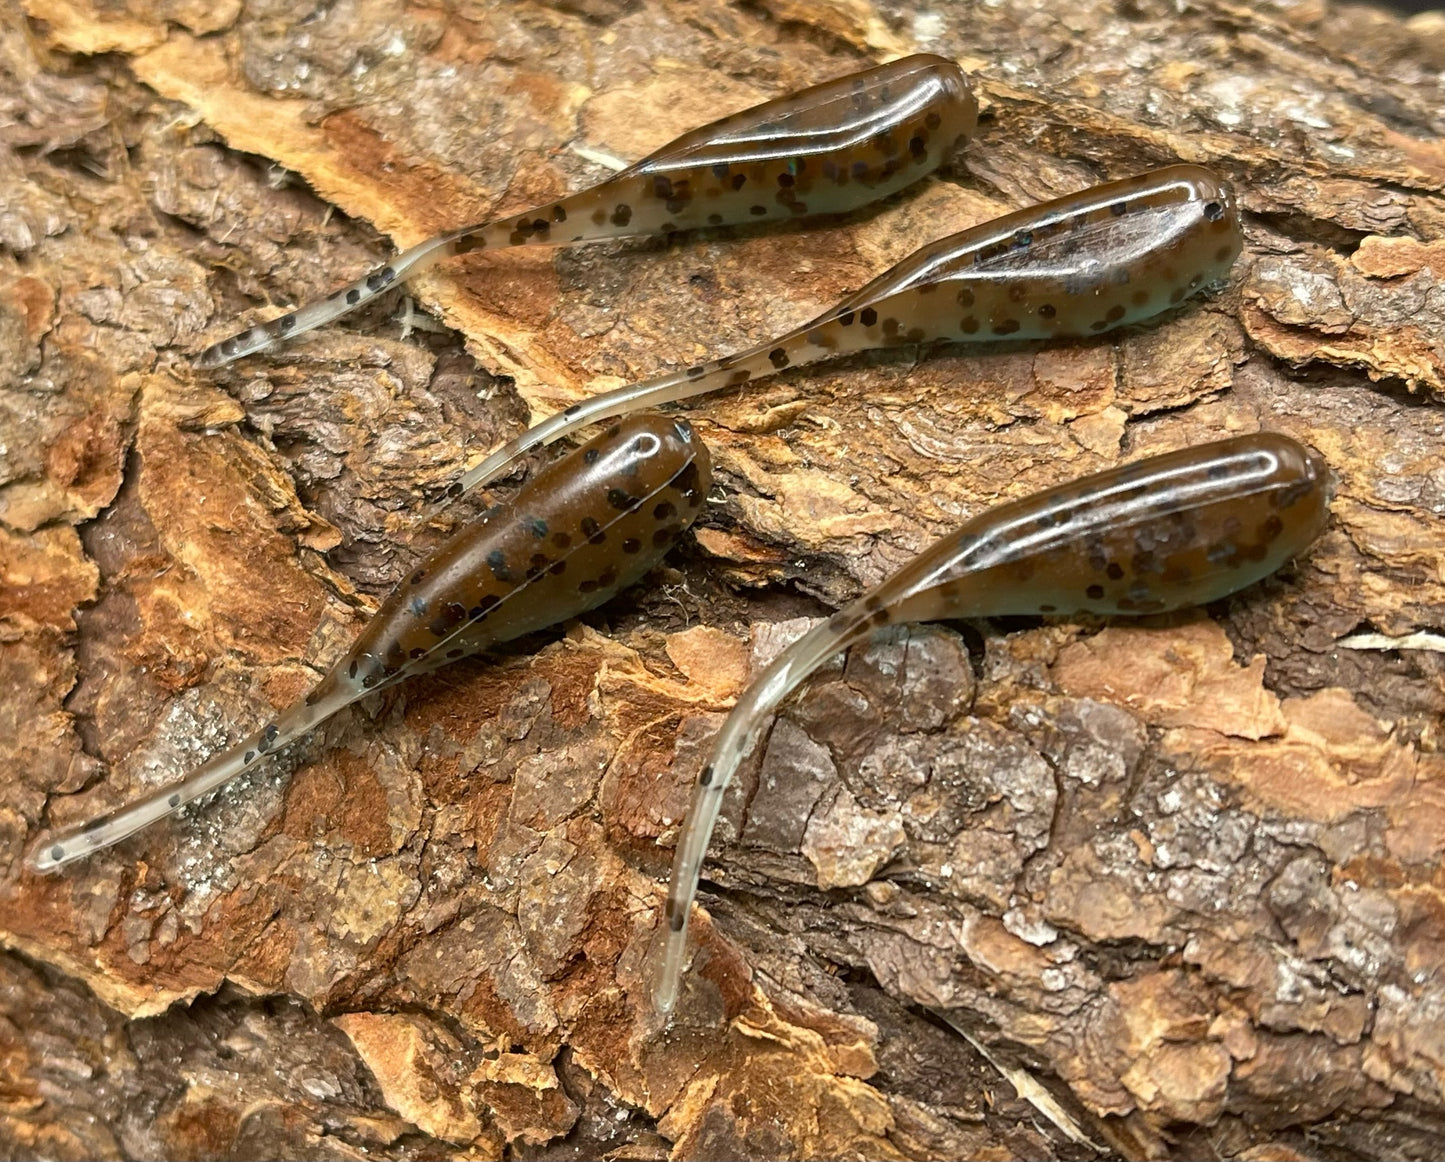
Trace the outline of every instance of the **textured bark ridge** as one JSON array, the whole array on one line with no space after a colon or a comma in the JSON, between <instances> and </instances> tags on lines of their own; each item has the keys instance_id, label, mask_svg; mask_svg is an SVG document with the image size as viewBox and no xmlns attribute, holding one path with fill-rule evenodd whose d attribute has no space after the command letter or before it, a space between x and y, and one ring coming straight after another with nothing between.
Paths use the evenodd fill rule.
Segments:
<instances>
[{"instance_id":1,"label":"textured bark ridge","mask_svg":"<svg viewBox=\"0 0 1445 1162\"><path fill-rule=\"evenodd\" d=\"M0 1148L5 1157L1129 1157L1430 1157L1445 1133L1445 676L1445 149L1440 99L1445 25L1321 3L896 4L863 0L562 0L533 2L27 0L0 13L0 934ZM526 421L598 389L746 346L802 321L924 242L1014 207L1179 158L1219 167L1240 189L1249 243L1228 291L1105 343L888 353L797 372L691 409L723 482L695 536L643 587L565 629L375 698L208 805L53 878L30 876L20 854L41 826L74 822L212 753L308 688L402 571L465 514L442 503L450 479ZM1332 526L1314 553L1254 591L1192 615L1126 626L1041 622L914 628L852 651L789 706L741 779L707 870L694 971L670 1028L650 1018L642 972L676 824L713 730L748 676L794 635L983 505L1142 454L1265 426L1319 447L1341 477ZM573 191L720 113L915 48L954 56L977 75L987 117L958 166L873 211L826 224L462 258L349 322L211 376L193 373L187 356L247 320L314 298L434 232Z\"/></svg>"}]
</instances>

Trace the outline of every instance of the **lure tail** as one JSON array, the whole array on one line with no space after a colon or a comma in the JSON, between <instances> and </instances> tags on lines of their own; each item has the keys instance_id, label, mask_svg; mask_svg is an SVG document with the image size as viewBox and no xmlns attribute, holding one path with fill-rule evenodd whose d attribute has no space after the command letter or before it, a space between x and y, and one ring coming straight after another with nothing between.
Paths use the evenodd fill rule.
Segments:
<instances>
[{"instance_id":1,"label":"lure tail","mask_svg":"<svg viewBox=\"0 0 1445 1162\"><path fill-rule=\"evenodd\" d=\"M688 920L703 862L728 785L778 706L822 664L866 635L874 625L871 598L864 598L819 625L784 650L739 698L715 740L711 754L694 787L690 807L677 844L664 912L665 929L660 946L655 950L652 971L653 1005L664 1016L674 1009L685 962Z\"/></svg>"},{"instance_id":2,"label":"lure tail","mask_svg":"<svg viewBox=\"0 0 1445 1162\"><path fill-rule=\"evenodd\" d=\"M190 773L133 802L78 826L55 834L43 835L28 859L29 866L37 872L48 872L120 841L212 791L261 762L268 755L320 725L350 703L371 692L337 679L333 672L305 701L298 703L238 745L210 759Z\"/></svg>"},{"instance_id":3,"label":"lure tail","mask_svg":"<svg viewBox=\"0 0 1445 1162\"><path fill-rule=\"evenodd\" d=\"M839 313L836 308L785 335L742 352L593 396L545 419L502 446L459 479L460 491L466 492L496 480L525 454L585 427L640 410L656 408L729 387L738 387L774 374L788 367L805 365L835 355L863 350L879 345L860 331L848 332L831 325Z\"/></svg>"},{"instance_id":4,"label":"lure tail","mask_svg":"<svg viewBox=\"0 0 1445 1162\"><path fill-rule=\"evenodd\" d=\"M455 252L456 235L449 235L426 241L399 254L387 264L374 270L361 279L336 291L324 299L315 301L270 322L258 324L206 348L193 362L198 369L213 369L267 349L283 341L331 322L358 308L396 283L423 271Z\"/></svg>"},{"instance_id":5,"label":"lure tail","mask_svg":"<svg viewBox=\"0 0 1445 1162\"><path fill-rule=\"evenodd\" d=\"M210 346L195 359L196 368L213 369L267 349L343 317L402 282L406 281L448 258L476 250L535 244L553 244L592 240L626 233L614 227L602 228L583 222L562 238L551 233L552 222L566 220L568 207L588 199L592 191L585 191L553 206L544 218L533 210L519 217L508 217L474 224L413 246L354 282L275 320L257 325Z\"/></svg>"}]
</instances>

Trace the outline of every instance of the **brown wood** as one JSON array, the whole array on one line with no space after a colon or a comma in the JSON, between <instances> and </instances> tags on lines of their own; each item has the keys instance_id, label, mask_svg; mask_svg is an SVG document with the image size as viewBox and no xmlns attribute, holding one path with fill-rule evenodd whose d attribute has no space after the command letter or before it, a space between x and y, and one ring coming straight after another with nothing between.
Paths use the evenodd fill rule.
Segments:
<instances>
[{"instance_id":1,"label":"brown wood","mask_svg":"<svg viewBox=\"0 0 1445 1162\"><path fill-rule=\"evenodd\" d=\"M1445 150L1440 83L1445 20L1301 2L875 5L868 0L572 0L450 4L29 0L0 22L0 941L0 1155L7 1157L1094 1157L1384 1158L1433 1156L1445 1131L1445 762L1438 753L1445 698ZM743 347L808 317L922 243L1010 208L1178 158L1215 165L1240 189L1249 243L1230 291L1107 343L894 353L800 370L689 410L715 453L721 486L698 533L645 588L489 664L466 662L343 716L272 773L57 877L24 873L19 855L43 823L71 822L201 758L306 689L410 562L461 517L442 497L455 472L523 424L591 391ZM1012 624L918 628L855 651L793 702L743 779L709 865L694 978L673 1027L656 1029L640 978L677 818L718 717L793 619L822 616L981 506L1141 454L1261 426L1319 447L1341 477L1332 526L1314 553L1274 580L1201 613L1140 625ZM416 298L457 330L404 332L384 306L218 374L193 373L186 358L242 315L311 299L435 231L555 197L725 111L915 48L954 56L976 74L989 116L957 167L874 211L822 225L462 258L417 283Z\"/></svg>"}]
</instances>

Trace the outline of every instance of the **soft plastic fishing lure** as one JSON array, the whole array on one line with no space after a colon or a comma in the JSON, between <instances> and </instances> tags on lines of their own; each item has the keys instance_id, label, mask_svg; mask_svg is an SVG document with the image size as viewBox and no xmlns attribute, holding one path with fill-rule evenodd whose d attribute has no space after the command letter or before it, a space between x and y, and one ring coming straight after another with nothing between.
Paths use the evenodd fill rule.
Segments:
<instances>
[{"instance_id":1,"label":"soft plastic fishing lure","mask_svg":"<svg viewBox=\"0 0 1445 1162\"><path fill-rule=\"evenodd\" d=\"M1146 615L1217 600L1271 573L1311 544L1327 520L1332 478L1322 458L1285 436L1261 432L1149 458L993 508L926 550L897 574L787 647L747 689L724 722L696 785L676 851L664 914L664 931L653 977L655 1007L664 1014L674 1007L683 969L688 918L705 852L729 781L780 703L826 660L885 624L1023 614Z\"/></svg>"},{"instance_id":2,"label":"soft plastic fishing lure","mask_svg":"<svg viewBox=\"0 0 1445 1162\"><path fill-rule=\"evenodd\" d=\"M42 838L31 853L31 867L44 872L117 842L218 787L367 694L589 610L635 582L653 566L700 511L711 481L710 454L685 421L653 414L628 418L551 466L510 500L448 541L390 595L347 653L306 698L237 746L211 759L187 776L80 827Z\"/></svg>"},{"instance_id":3,"label":"soft plastic fishing lure","mask_svg":"<svg viewBox=\"0 0 1445 1162\"><path fill-rule=\"evenodd\" d=\"M738 354L600 394L543 420L492 454L459 480L464 491L494 480L524 454L588 424L754 380L833 355L911 343L1092 336L1154 316L1226 275L1243 246L1235 199L1229 184L1201 167L1178 165L1099 186L1007 215L924 247L819 317L786 334Z\"/></svg>"},{"instance_id":4,"label":"soft plastic fishing lure","mask_svg":"<svg viewBox=\"0 0 1445 1162\"><path fill-rule=\"evenodd\" d=\"M195 361L202 368L217 367L339 318L390 287L451 256L485 248L567 243L848 211L884 198L932 172L966 141L976 127L977 103L966 75L954 63L933 55L919 54L830 81L729 116L691 132L598 185L557 202L431 239L403 252L386 265L326 298L209 346Z\"/></svg>"}]
</instances>

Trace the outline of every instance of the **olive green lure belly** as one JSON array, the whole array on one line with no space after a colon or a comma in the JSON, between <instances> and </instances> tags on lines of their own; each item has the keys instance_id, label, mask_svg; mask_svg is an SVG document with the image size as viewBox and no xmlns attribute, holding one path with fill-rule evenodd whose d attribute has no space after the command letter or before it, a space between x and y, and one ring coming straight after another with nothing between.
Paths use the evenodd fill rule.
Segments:
<instances>
[{"instance_id":1,"label":"olive green lure belly","mask_svg":"<svg viewBox=\"0 0 1445 1162\"><path fill-rule=\"evenodd\" d=\"M1310 546L1327 521L1331 484L1328 468L1317 455L1282 435L1259 433L1149 458L995 507L930 547L883 584L790 645L745 691L724 723L697 783L677 847L665 909L665 928L653 975L654 1003L662 1013L674 1008L683 969L688 915L704 855L729 781L778 705L826 660L880 626L926 620L1046 613L1134 615L1162 612L1219 599L1264 577Z\"/></svg>"},{"instance_id":2,"label":"olive green lure belly","mask_svg":"<svg viewBox=\"0 0 1445 1162\"><path fill-rule=\"evenodd\" d=\"M653 414L628 418L542 472L511 500L449 540L392 592L349 651L306 698L241 743L179 780L87 824L40 840L30 858L31 867L46 872L118 841L218 787L368 693L576 615L602 603L646 574L700 511L712 478L709 452L685 421Z\"/></svg>"},{"instance_id":3,"label":"olive green lure belly","mask_svg":"<svg viewBox=\"0 0 1445 1162\"><path fill-rule=\"evenodd\" d=\"M744 352L597 395L543 421L493 453L460 479L464 491L492 481L530 450L580 428L640 408L656 407L725 387L734 387L836 354L915 343L1089 337L1152 317L1226 276L1243 245L1239 217L1231 186L1204 168L1178 165L1100 186L1003 216L924 247L813 321Z\"/></svg>"},{"instance_id":4,"label":"olive green lure belly","mask_svg":"<svg viewBox=\"0 0 1445 1162\"><path fill-rule=\"evenodd\" d=\"M429 240L398 255L390 263L326 298L209 346L195 361L200 368L218 367L339 318L380 293L445 258L475 250L539 244L561 244L848 211L888 196L935 170L974 132L978 107L966 75L951 61L921 53L803 90L695 129L597 186L556 202Z\"/></svg>"}]
</instances>

